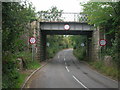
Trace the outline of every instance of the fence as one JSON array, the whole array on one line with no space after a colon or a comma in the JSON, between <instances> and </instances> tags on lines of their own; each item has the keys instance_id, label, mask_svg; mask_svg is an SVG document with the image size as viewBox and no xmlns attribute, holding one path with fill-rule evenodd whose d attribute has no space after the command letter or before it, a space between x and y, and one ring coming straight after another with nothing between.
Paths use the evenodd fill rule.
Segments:
<instances>
[{"instance_id":1,"label":"fence","mask_svg":"<svg viewBox=\"0 0 120 90\"><path fill-rule=\"evenodd\" d=\"M44 21L49 22L83 22L81 23L86 22L87 22L87 15L86 14L78 13L68 13L64 12L60 13L45 13L41 12L43 13L39 13L40 20L46 22Z\"/></svg>"}]
</instances>

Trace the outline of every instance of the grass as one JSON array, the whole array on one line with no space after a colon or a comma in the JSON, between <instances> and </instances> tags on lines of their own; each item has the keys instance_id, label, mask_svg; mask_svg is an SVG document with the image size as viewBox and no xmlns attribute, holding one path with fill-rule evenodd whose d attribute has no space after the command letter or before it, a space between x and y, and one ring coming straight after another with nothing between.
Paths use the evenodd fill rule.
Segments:
<instances>
[{"instance_id":1,"label":"grass","mask_svg":"<svg viewBox=\"0 0 120 90\"><path fill-rule=\"evenodd\" d=\"M113 79L118 80L118 78L119 76L120 78L120 76L117 75L120 75L118 73L118 69L115 65L111 66L109 66L105 65L103 61L93 61L87 62L86 60L87 63L99 72L107 76L108 76ZM80 50L79 49L75 49L73 52L73 53L77 59L81 61L85 61L84 57L85 59L84 49L84 48Z\"/></svg>"},{"instance_id":2,"label":"grass","mask_svg":"<svg viewBox=\"0 0 120 90\"><path fill-rule=\"evenodd\" d=\"M3 57L3 65L4 63L3 68L3 76L2 81L3 79L2 88L21 88L21 87L28 75L30 75L30 72L27 71L33 70L33 71L38 68L40 67L40 65L39 61L36 60L32 61L31 57L31 53L29 52L21 52L13 54L11 53ZM17 58L22 58L24 61L24 65L26 66L23 66L23 71L20 71L17 69L19 64L18 65ZM24 71L26 73L20 73Z\"/></svg>"},{"instance_id":3,"label":"grass","mask_svg":"<svg viewBox=\"0 0 120 90\"><path fill-rule=\"evenodd\" d=\"M80 60L84 61L86 54L85 48L81 48L73 50L73 54L75 55L78 60Z\"/></svg>"},{"instance_id":4,"label":"grass","mask_svg":"<svg viewBox=\"0 0 120 90\"><path fill-rule=\"evenodd\" d=\"M36 69L40 67L40 65L38 61L36 60L28 64L28 69Z\"/></svg>"},{"instance_id":5,"label":"grass","mask_svg":"<svg viewBox=\"0 0 120 90\"><path fill-rule=\"evenodd\" d=\"M118 71L117 67L113 66L106 66L103 61L96 61L92 62L89 62L89 64L99 72L107 76L108 76L113 79L117 80L118 78Z\"/></svg>"},{"instance_id":6,"label":"grass","mask_svg":"<svg viewBox=\"0 0 120 90\"><path fill-rule=\"evenodd\" d=\"M25 80L28 75L27 73L20 73L20 78L19 76L18 82L16 86L16 88L18 88L22 87L22 83L23 84Z\"/></svg>"},{"instance_id":7,"label":"grass","mask_svg":"<svg viewBox=\"0 0 120 90\"><path fill-rule=\"evenodd\" d=\"M18 88L22 87L23 84L26 79L30 74L31 73L25 72L27 73L22 73L21 71L20 76L18 79L18 85L17 83L16 88ZM40 67L40 65L38 61L34 61L28 65L28 69L26 70L34 70Z\"/></svg>"}]
</instances>

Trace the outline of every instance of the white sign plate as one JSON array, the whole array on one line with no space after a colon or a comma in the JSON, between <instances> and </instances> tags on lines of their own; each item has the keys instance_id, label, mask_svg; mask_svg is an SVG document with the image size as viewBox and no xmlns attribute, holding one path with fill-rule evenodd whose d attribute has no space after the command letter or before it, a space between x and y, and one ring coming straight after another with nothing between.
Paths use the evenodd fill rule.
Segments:
<instances>
[{"instance_id":1,"label":"white sign plate","mask_svg":"<svg viewBox=\"0 0 120 90\"><path fill-rule=\"evenodd\" d=\"M100 46L105 46L107 42L106 41L105 39L101 39L99 42Z\"/></svg>"},{"instance_id":2,"label":"white sign plate","mask_svg":"<svg viewBox=\"0 0 120 90\"><path fill-rule=\"evenodd\" d=\"M70 27L67 23L64 27L65 30L69 30L70 28Z\"/></svg>"},{"instance_id":3,"label":"white sign plate","mask_svg":"<svg viewBox=\"0 0 120 90\"><path fill-rule=\"evenodd\" d=\"M30 37L29 41L31 45L32 44L35 44L36 42L36 38L34 37Z\"/></svg>"}]
</instances>

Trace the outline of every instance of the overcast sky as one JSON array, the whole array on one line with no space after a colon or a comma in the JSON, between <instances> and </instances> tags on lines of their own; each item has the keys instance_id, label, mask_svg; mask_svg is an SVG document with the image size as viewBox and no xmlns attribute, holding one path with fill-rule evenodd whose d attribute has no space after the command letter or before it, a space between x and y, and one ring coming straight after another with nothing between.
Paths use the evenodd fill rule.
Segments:
<instances>
[{"instance_id":1,"label":"overcast sky","mask_svg":"<svg viewBox=\"0 0 120 90\"><path fill-rule=\"evenodd\" d=\"M80 2L89 1L87 0L30 0L28 1L32 2L36 9L36 11L47 10L51 8L53 6L58 6L56 7L60 10L63 10L65 12L77 12L77 13L81 12L82 8L80 5Z\"/></svg>"}]
</instances>

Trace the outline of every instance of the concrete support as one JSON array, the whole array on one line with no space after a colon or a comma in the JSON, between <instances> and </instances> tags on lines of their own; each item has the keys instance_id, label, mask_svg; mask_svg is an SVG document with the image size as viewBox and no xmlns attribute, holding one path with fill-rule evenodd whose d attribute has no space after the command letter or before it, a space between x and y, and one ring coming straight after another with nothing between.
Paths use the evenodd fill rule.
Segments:
<instances>
[{"instance_id":1,"label":"concrete support","mask_svg":"<svg viewBox=\"0 0 120 90\"><path fill-rule=\"evenodd\" d=\"M40 61L40 53L41 55L40 50L40 33L41 35L40 28L40 24L41 23L37 22L37 38L36 36L37 42L37 46L36 44L37 48L37 54L36 59Z\"/></svg>"},{"instance_id":2,"label":"concrete support","mask_svg":"<svg viewBox=\"0 0 120 90\"><path fill-rule=\"evenodd\" d=\"M93 31L92 38L92 47L91 45L92 50L92 54L91 57L92 55L91 59L94 60L99 60L99 52L100 54L99 50L100 52L100 47L99 43L100 37L99 26L97 29Z\"/></svg>"},{"instance_id":3,"label":"concrete support","mask_svg":"<svg viewBox=\"0 0 120 90\"><path fill-rule=\"evenodd\" d=\"M36 36L37 40L37 58L36 56L37 60L42 61L44 61L46 58L46 34L42 32L39 21L37 24L37 32L38 30L37 34L37 38Z\"/></svg>"}]
</instances>

